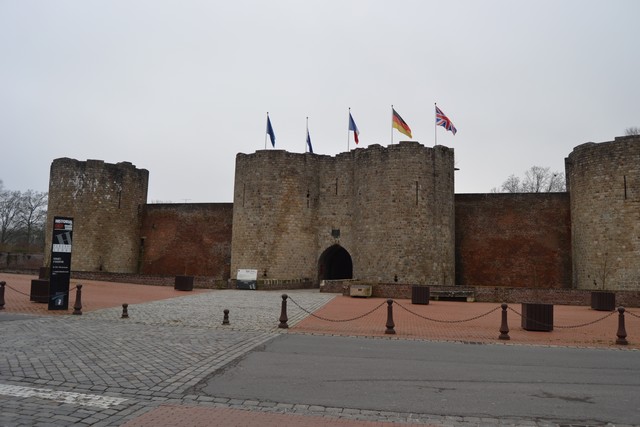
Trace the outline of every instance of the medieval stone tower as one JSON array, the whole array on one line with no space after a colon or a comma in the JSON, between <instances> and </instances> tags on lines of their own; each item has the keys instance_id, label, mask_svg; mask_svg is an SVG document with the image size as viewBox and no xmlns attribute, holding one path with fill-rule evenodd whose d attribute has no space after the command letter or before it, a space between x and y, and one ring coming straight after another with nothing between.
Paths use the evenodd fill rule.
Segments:
<instances>
[{"instance_id":1,"label":"medieval stone tower","mask_svg":"<svg viewBox=\"0 0 640 427\"><path fill-rule=\"evenodd\" d=\"M138 271L141 244L140 240L141 210L146 201L148 185L148 170L138 169L129 162L110 164L97 160L79 161L67 158L60 158L53 161L51 166L49 188L49 199L45 253L45 260L50 260L51 228L54 216L74 217L72 261L72 269L78 271L103 271L127 273L133 273Z\"/></svg>"},{"instance_id":2,"label":"medieval stone tower","mask_svg":"<svg viewBox=\"0 0 640 427\"><path fill-rule=\"evenodd\" d=\"M320 280L354 278L367 281L393 283L416 283L434 285L453 285L455 278L454 253L454 157L452 149L442 146L427 148L416 142L402 142L387 148L377 145L332 156L291 153L279 150L262 150L252 154L238 154L236 160L231 258L231 274L234 279L238 269L257 269L259 278Z\"/></svg>"},{"instance_id":3,"label":"medieval stone tower","mask_svg":"<svg viewBox=\"0 0 640 427\"><path fill-rule=\"evenodd\" d=\"M616 137L613 142L599 143L588 143L576 146L565 161L568 187L570 195L573 256L573 287L585 289L600 289L604 288L614 290L637 289L640 282L640 136Z\"/></svg>"}]
</instances>

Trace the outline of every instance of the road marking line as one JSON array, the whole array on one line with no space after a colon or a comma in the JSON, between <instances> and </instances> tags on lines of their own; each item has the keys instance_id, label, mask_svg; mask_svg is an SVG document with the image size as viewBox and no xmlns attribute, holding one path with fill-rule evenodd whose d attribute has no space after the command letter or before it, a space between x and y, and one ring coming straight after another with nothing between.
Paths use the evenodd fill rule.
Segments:
<instances>
[{"instance_id":1,"label":"road marking line","mask_svg":"<svg viewBox=\"0 0 640 427\"><path fill-rule=\"evenodd\" d=\"M33 397L56 401L56 402L97 407L105 409L118 405L126 401L128 399L72 392L57 391L48 389L44 389L0 384L0 395L5 395L17 397Z\"/></svg>"}]
</instances>

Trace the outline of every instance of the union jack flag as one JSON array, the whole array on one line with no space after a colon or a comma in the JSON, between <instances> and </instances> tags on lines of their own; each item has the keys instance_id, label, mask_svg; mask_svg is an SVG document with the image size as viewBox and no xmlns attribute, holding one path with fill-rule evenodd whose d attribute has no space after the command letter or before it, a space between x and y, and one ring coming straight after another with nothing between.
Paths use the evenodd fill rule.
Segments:
<instances>
[{"instance_id":1,"label":"union jack flag","mask_svg":"<svg viewBox=\"0 0 640 427\"><path fill-rule=\"evenodd\" d=\"M436 125L438 125L442 126L447 130L451 131L454 135L456 134L457 130L449 118L436 106L435 108L436 112Z\"/></svg>"}]
</instances>

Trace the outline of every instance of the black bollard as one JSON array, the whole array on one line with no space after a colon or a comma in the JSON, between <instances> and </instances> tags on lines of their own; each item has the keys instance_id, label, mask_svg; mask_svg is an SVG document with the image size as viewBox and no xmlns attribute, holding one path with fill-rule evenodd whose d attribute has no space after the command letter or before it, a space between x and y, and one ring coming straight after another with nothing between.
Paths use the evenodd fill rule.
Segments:
<instances>
[{"instance_id":1,"label":"black bollard","mask_svg":"<svg viewBox=\"0 0 640 427\"><path fill-rule=\"evenodd\" d=\"M1 281L0 284L0 310L3 310L5 305L5 287L6 283L5 281Z\"/></svg>"},{"instance_id":2,"label":"black bollard","mask_svg":"<svg viewBox=\"0 0 640 427\"><path fill-rule=\"evenodd\" d=\"M128 311L128 304L125 303L121 305L123 309L121 318L129 318Z\"/></svg>"},{"instance_id":3,"label":"black bollard","mask_svg":"<svg viewBox=\"0 0 640 427\"><path fill-rule=\"evenodd\" d=\"M71 313L74 315L82 315L81 289L83 285L79 284L76 287L76 297L75 301L74 306L73 305L74 311Z\"/></svg>"},{"instance_id":4,"label":"black bollard","mask_svg":"<svg viewBox=\"0 0 640 427\"><path fill-rule=\"evenodd\" d=\"M502 319L501 323L499 339L502 340L510 340L509 331L507 320L507 307L508 307L506 303L502 303L501 307L502 309Z\"/></svg>"},{"instance_id":5,"label":"black bollard","mask_svg":"<svg viewBox=\"0 0 640 427\"><path fill-rule=\"evenodd\" d=\"M228 325L230 324L229 319L229 311L230 310L226 309L223 311L224 315L222 325Z\"/></svg>"},{"instance_id":6,"label":"black bollard","mask_svg":"<svg viewBox=\"0 0 640 427\"><path fill-rule=\"evenodd\" d=\"M627 335L625 327L625 322L624 315L625 309L621 306L617 309L619 313L617 337L616 344L621 345L627 345L628 343L627 338L626 340Z\"/></svg>"},{"instance_id":7,"label":"black bollard","mask_svg":"<svg viewBox=\"0 0 640 427\"><path fill-rule=\"evenodd\" d=\"M396 333L394 329L395 325L393 319L393 300L388 298L387 302L388 306L387 315L388 313L387 318L385 334L394 334Z\"/></svg>"},{"instance_id":8,"label":"black bollard","mask_svg":"<svg viewBox=\"0 0 640 427\"><path fill-rule=\"evenodd\" d=\"M288 296L287 294L283 294L282 296L282 300L281 313L279 320L280 322L278 327L284 329L288 328L288 323L287 325L288 320L287 313L287 300Z\"/></svg>"}]
</instances>

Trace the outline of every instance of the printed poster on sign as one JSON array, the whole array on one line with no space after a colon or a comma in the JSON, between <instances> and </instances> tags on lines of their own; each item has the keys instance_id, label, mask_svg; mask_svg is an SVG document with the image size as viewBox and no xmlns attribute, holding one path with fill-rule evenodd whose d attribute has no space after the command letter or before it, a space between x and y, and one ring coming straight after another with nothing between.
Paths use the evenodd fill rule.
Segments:
<instances>
[{"instance_id":1,"label":"printed poster on sign","mask_svg":"<svg viewBox=\"0 0 640 427\"><path fill-rule=\"evenodd\" d=\"M63 217L54 217L52 238L49 293L48 310L68 310L69 300L69 290L71 267L72 240L73 230L73 218Z\"/></svg>"},{"instance_id":2,"label":"printed poster on sign","mask_svg":"<svg viewBox=\"0 0 640 427\"><path fill-rule=\"evenodd\" d=\"M256 289L257 277L257 270L253 269L239 269L237 276L237 286L236 284L237 289L241 289L254 290Z\"/></svg>"}]
</instances>

